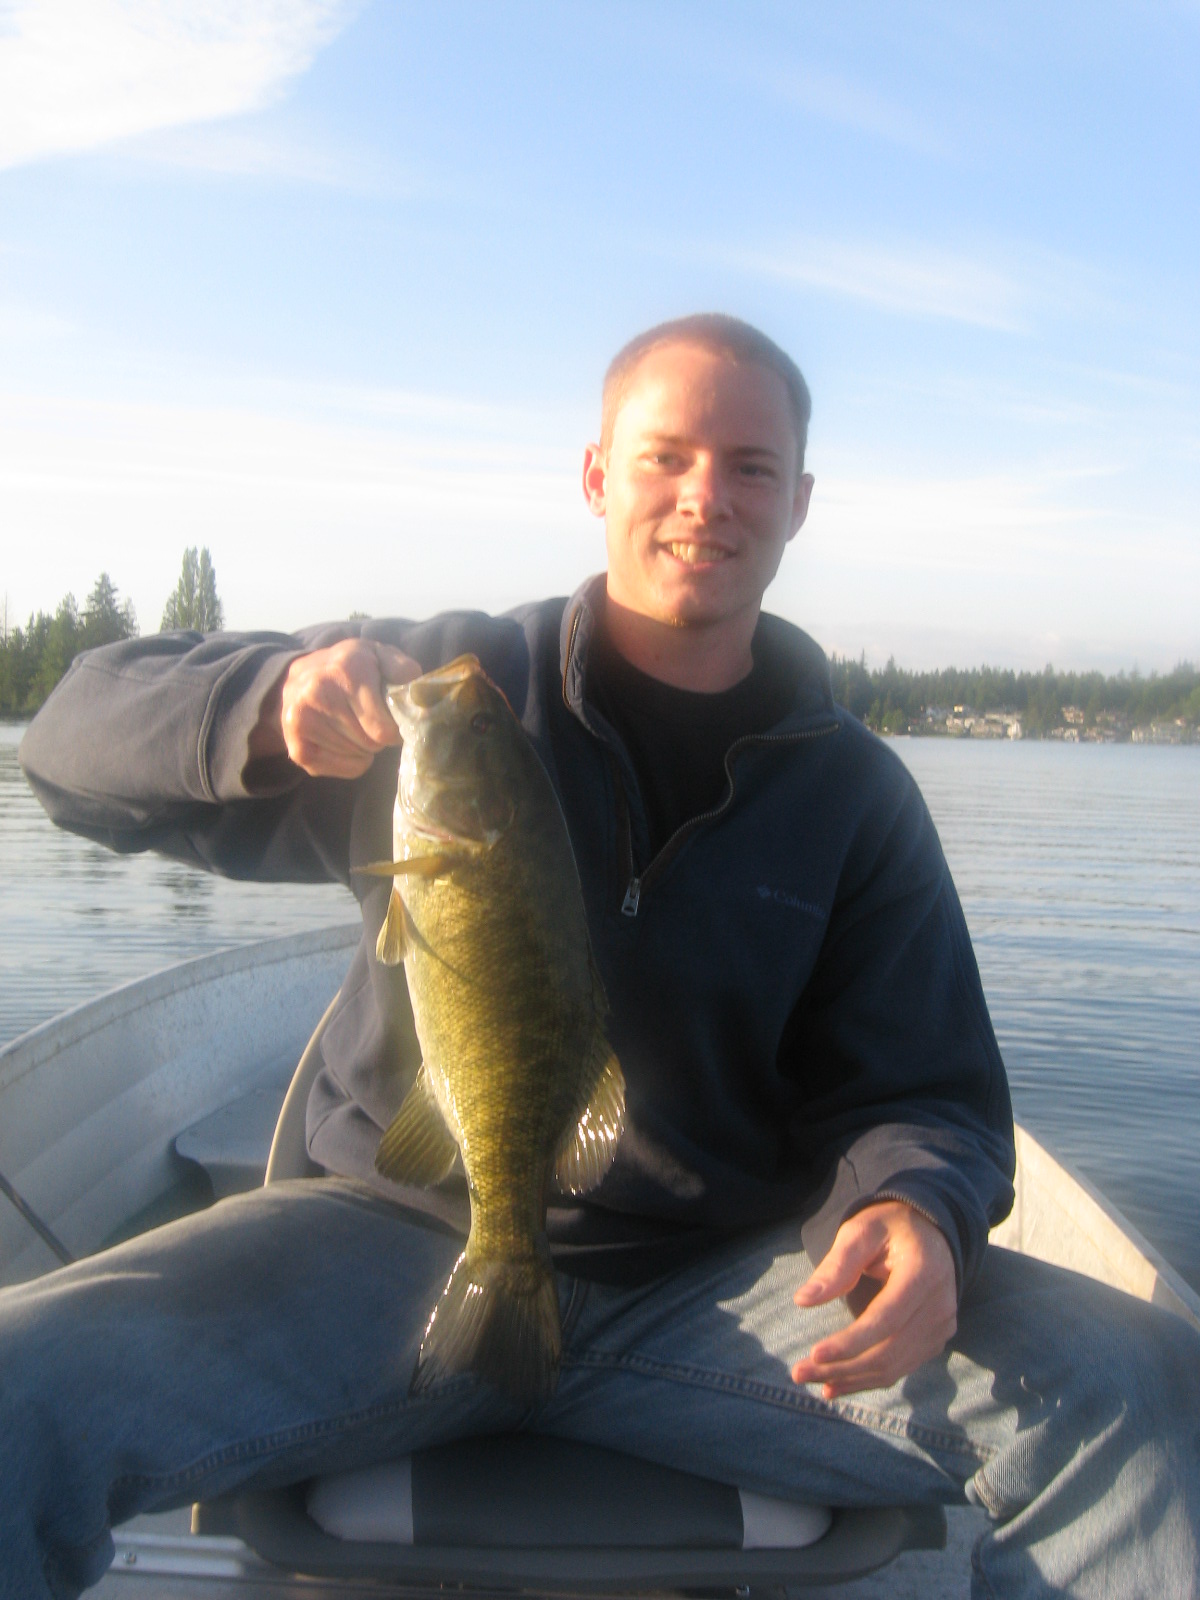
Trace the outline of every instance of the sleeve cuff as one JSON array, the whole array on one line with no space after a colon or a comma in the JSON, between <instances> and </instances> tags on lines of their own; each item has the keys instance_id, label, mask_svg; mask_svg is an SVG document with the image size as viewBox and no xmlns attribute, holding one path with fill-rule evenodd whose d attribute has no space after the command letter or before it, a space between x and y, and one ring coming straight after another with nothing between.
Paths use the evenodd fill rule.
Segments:
<instances>
[{"instance_id":1,"label":"sleeve cuff","mask_svg":"<svg viewBox=\"0 0 1200 1600\"><path fill-rule=\"evenodd\" d=\"M287 792L301 782L302 772L285 756L251 761L250 740L266 700L277 687L288 667L304 651L282 651L267 647L251 647L236 654L214 688L200 735L200 766L211 799L219 803L256 798L269 798Z\"/></svg>"}]
</instances>

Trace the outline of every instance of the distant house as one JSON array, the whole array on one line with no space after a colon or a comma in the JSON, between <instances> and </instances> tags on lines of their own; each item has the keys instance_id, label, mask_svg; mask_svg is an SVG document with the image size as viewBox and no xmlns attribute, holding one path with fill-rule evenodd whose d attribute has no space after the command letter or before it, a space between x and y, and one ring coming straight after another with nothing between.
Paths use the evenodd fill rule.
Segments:
<instances>
[{"instance_id":1,"label":"distant house","mask_svg":"<svg viewBox=\"0 0 1200 1600\"><path fill-rule=\"evenodd\" d=\"M1193 742L1193 732L1182 718L1171 720L1154 720L1147 726L1137 727L1132 730L1132 742L1139 743L1179 745Z\"/></svg>"}]
</instances>

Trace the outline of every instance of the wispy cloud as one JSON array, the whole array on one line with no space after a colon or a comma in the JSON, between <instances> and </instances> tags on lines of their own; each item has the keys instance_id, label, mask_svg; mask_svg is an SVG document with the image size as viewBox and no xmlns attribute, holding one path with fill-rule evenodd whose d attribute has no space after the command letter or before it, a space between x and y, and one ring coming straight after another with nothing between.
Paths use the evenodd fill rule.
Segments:
<instances>
[{"instance_id":1,"label":"wispy cloud","mask_svg":"<svg viewBox=\"0 0 1200 1600\"><path fill-rule=\"evenodd\" d=\"M36 307L0 300L0 344L16 344L35 343L46 339L59 340L73 330L68 320L54 313Z\"/></svg>"},{"instance_id":2,"label":"wispy cloud","mask_svg":"<svg viewBox=\"0 0 1200 1600\"><path fill-rule=\"evenodd\" d=\"M762 58L741 60L736 69L741 76L806 115L924 153L943 153L941 144L931 129L904 106L839 73L788 62L778 63Z\"/></svg>"},{"instance_id":3,"label":"wispy cloud","mask_svg":"<svg viewBox=\"0 0 1200 1600\"><path fill-rule=\"evenodd\" d=\"M265 127L256 119L250 118L154 132L122 146L122 156L191 173L334 188L357 195L406 201L432 191L429 180L363 149L353 149L326 134L315 138L308 129Z\"/></svg>"},{"instance_id":4,"label":"wispy cloud","mask_svg":"<svg viewBox=\"0 0 1200 1600\"><path fill-rule=\"evenodd\" d=\"M231 116L270 105L349 19L357 7L349 0L16 0L0 12L0 168L17 166L56 155L87 150L154 130Z\"/></svg>"},{"instance_id":5,"label":"wispy cloud","mask_svg":"<svg viewBox=\"0 0 1200 1600\"><path fill-rule=\"evenodd\" d=\"M844 296L907 315L951 320L989 329L1014 332L1027 330L1030 294L1019 276L971 256L919 245L856 243L809 237L768 249L714 249L709 254L730 268L785 283Z\"/></svg>"},{"instance_id":6,"label":"wispy cloud","mask_svg":"<svg viewBox=\"0 0 1200 1600\"><path fill-rule=\"evenodd\" d=\"M381 389L319 391L313 386L243 404L83 402L0 390L0 502L14 537L3 544L0 581L18 615L55 603L67 586L83 592L102 561L145 619L159 615L185 543L211 546L231 626L289 626L360 607L381 614L423 615L451 605L474 604L497 610L544 590L567 590L602 560L602 540L578 493L578 446L560 417L528 415L519 440L508 410L450 396Z\"/></svg>"}]
</instances>

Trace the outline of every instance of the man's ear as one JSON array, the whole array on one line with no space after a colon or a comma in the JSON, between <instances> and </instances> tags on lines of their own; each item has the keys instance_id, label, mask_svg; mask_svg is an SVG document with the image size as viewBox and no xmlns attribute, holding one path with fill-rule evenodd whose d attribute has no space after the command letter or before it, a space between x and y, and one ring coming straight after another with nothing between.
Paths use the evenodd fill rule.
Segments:
<instances>
[{"instance_id":1,"label":"man's ear","mask_svg":"<svg viewBox=\"0 0 1200 1600\"><path fill-rule=\"evenodd\" d=\"M607 460L599 444L591 443L585 447L582 480L584 496L593 515L603 519L606 509Z\"/></svg>"},{"instance_id":2,"label":"man's ear","mask_svg":"<svg viewBox=\"0 0 1200 1600\"><path fill-rule=\"evenodd\" d=\"M807 516L815 479L812 474L802 473L798 480L793 502L791 528L788 539L793 538L803 524Z\"/></svg>"}]
</instances>

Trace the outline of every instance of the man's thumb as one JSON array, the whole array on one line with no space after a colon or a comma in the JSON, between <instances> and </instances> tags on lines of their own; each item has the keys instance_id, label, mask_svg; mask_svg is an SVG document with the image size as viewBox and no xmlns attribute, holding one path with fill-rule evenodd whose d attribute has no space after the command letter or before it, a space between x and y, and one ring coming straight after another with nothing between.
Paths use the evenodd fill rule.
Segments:
<instances>
[{"instance_id":1,"label":"man's thumb","mask_svg":"<svg viewBox=\"0 0 1200 1600\"><path fill-rule=\"evenodd\" d=\"M849 1293L863 1275L863 1241L856 1232L846 1233L844 1224L828 1252L808 1280L795 1292L794 1299L797 1305L819 1305Z\"/></svg>"}]
</instances>

